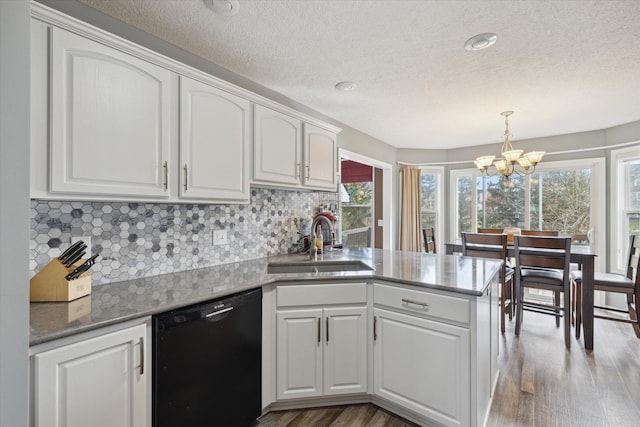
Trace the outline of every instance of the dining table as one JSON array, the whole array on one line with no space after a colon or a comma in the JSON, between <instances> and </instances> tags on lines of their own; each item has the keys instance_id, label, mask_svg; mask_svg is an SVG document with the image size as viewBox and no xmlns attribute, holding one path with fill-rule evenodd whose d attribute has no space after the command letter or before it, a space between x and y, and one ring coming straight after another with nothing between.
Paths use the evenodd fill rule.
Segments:
<instances>
[{"instance_id":1,"label":"dining table","mask_svg":"<svg viewBox=\"0 0 640 427\"><path fill-rule=\"evenodd\" d=\"M570 261L579 265L582 271L582 324L585 350L589 351L593 351L594 329L594 270L596 253L591 246L587 245L572 244L571 248ZM462 254L462 242L454 242L452 243L445 243L445 250L446 254ZM515 257L515 251L514 246L510 243L507 248L508 256Z\"/></svg>"}]
</instances>

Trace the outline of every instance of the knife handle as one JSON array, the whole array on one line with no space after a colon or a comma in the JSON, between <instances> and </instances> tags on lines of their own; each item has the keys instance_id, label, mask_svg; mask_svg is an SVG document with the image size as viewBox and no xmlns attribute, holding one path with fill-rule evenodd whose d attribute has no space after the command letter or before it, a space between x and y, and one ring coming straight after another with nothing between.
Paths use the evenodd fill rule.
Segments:
<instances>
[{"instance_id":1,"label":"knife handle","mask_svg":"<svg viewBox=\"0 0 640 427\"><path fill-rule=\"evenodd\" d=\"M73 280L79 277L83 272L87 271L95 264L95 260L99 255L100 254L95 254L90 258L83 263L66 276L65 277L66 280Z\"/></svg>"}]
</instances>

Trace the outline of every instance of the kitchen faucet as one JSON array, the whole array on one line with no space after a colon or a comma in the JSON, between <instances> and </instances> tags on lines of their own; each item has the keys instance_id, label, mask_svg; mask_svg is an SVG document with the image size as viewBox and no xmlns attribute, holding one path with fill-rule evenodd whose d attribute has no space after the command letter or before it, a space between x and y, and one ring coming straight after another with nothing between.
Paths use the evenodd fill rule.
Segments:
<instances>
[{"instance_id":1,"label":"kitchen faucet","mask_svg":"<svg viewBox=\"0 0 640 427\"><path fill-rule=\"evenodd\" d=\"M316 237L315 231L318 224L323 220L328 226L331 239L331 245L333 245L335 239L334 234L334 230L332 222L324 215L317 215L314 219L311 225L311 231L309 240L310 244L309 255L310 253L310 259L317 260L317 256Z\"/></svg>"}]
</instances>

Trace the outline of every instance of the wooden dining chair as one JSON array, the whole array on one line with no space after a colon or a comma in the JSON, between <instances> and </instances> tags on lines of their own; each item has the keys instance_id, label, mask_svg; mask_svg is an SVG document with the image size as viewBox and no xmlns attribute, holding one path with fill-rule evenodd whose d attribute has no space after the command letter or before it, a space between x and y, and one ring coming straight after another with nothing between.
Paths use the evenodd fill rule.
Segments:
<instances>
[{"instance_id":1,"label":"wooden dining chair","mask_svg":"<svg viewBox=\"0 0 640 427\"><path fill-rule=\"evenodd\" d=\"M640 325L638 315L638 303L640 300L640 274L637 274L638 270L638 264L640 257L640 236L632 235L630 239L625 275L612 273L594 273L594 290L620 293L626 294L627 306L627 310L617 309L609 307L595 306L593 307L605 311L623 313L627 314L628 319L617 317L598 315L594 315L594 318L598 318L629 323L631 323L637 337L640 338ZM581 299L582 271L574 271L573 276L576 286L576 290L575 294L577 298L575 306L576 316L575 324L576 326L576 338L580 337L581 317Z\"/></svg>"},{"instance_id":2,"label":"wooden dining chair","mask_svg":"<svg viewBox=\"0 0 640 427\"><path fill-rule=\"evenodd\" d=\"M426 253L436 253L436 244L435 237L434 228L423 228L422 231L424 248Z\"/></svg>"},{"instance_id":3,"label":"wooden dining chair","mask_svg":"<svg viewBox=\"0 0 640 427\"><path fill-rule=\"evenodd\" d=\"M482 228L478 227L477 229L477 233L486 234L503 234L504 232L504 230L502 229L490 228Z\"/></svg>"},{"instance_id":4,"label":"wooden dining chair","mask_svg":"<svg viewBox=\"0 0 640 427\"><path fill-rule=\"evenodd\" d=\"M565 346L570 349L571 337L570 331L571 325L571 286L570 258L571 238L564 237L529 236L518 235L514 237L514 245L516 265L515 278L516 310L516 317L515 334L519 337L524 310L537 312L555 316L558 326L560 317L564 317ZM523 295L526 288L532 288L552 291L556 295L563 294L563 302L561 306L558 297L554 298L553 305L540 303L523 299Z\"/></svg>"},{"instance_id":5,"label":"wooden dining chair","mask_svg":"<svg viewBox=\"0 0 640 427\"><path fill-rule=\"evenodd\" d=\"M541 236L556 237L560 234L559 233L558 231L546 230L521 230L521 235L526 236Z\"/></svg>"},{"instance_id":6,"label":"wooden dining chair","mask_svg":"<svg viewBox=\"0 0 640 427\"><path fill-rule=\"evenodd\" d=\"M539 236L556 237L560 234L558 231L548 230L521 230L521 235L530 236ZM559 306L561 299L561 293L558 291L554 293L554 304ZM560 318L556 316L556 323L558 327L560 324ZM572 312L573 314L573 309Z\"/></svg>"},{"instance_id":7,"label":"wooden dining chair","mask_svg":"<svg viewBox=\"0 0 640 427\"><path fill-rule=\"evenodd\" d=\"M506 267L507 247L507 234L492 234L462 233L462 247L463 255L467 256L487 258L502 260L503 262L500 274L501 287L500 298L501 321L500 326L503 335L505 331L506 315L508 314L510 321L513 317L514 306L513 301L513 269Z\"/></svg>"}]
</instances>

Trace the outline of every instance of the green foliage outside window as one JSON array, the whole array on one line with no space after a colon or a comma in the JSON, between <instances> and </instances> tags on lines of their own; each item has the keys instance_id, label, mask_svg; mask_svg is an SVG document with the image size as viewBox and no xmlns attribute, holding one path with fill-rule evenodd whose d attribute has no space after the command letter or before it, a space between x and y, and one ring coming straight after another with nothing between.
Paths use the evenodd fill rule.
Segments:
<instances>
[{"instance_id":1,"label":"green foliage outside window","mask_svg":"<svg viewBox=\"0 0 640 427\"><path fill-rule=\"evenodd\" d=\"M591 172L590 169L564 170L540 172L530 176L530 197L529 210L530 220L529 224L525 224L525 178L512 175L508 182L499 177L489 177L485 178L486 198L482 189L482 177L478 182L478 227L501 228L510 226L528 229L555 230L565 235L586 234L590 226L590 210Z\"/></svg>"},{"instance_id":2,"label":"green foliage outside window","mask_svg":"<svg viewBox=\"0 0 640 427\"><path fill-rule=\"evenodd\" d=\"M421 228L436 228L437 191L437 175L430 173L423 173L421 176Z\"/></svg>"},{"instance_id":3,"label":"green foliage outside window","mask_svg":"<svg viewBox=\"0 0 640 427\"><path fill-rule=\"evenodd\" d=\"M458 229L460 233L473 231L472 228L472 210L473 206L472 199L473 196L472 177L460 177L457 181L457 193L458 201L457 199L458 215Z\"/></svg>"},{"instance_id":4,"label":"green foliage outside window","mask_svg":"<svg viewBox=\"0 0 640 427\"><path fill-rule=\"evenodd\" d=\"M371 227L372 223L372 214L373 186L371 182L364 182L360 183L353 183L343 184L349 196L349 202L342 202L342 229L345 231L365 227Z\"/></svg>"}]
</instances>

